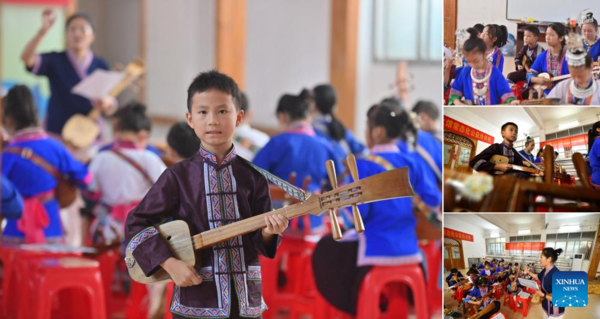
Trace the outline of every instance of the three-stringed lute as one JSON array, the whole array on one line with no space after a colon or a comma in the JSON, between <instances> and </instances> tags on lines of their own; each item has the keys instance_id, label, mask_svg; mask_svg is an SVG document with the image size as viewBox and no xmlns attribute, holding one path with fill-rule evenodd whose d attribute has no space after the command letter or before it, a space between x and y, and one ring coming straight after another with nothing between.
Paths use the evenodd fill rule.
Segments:
<instances>
[{"instance_id":1,"label":"three-stringed lute","mask_svg":"<svg viewBox=\"0 0 600 319\"><path fill-rule=\"evenodd\" d=\"M500 155L495 155L488 161L494 164L509 164L512 166L511 170L529 173L534 174L539 174L543 171L537 169L513 164L510 164L509 161L508 157ZM495 174L498 175L504 174L506 172L496 171L495 170Z\"/></svg>"},{"instance_id":2,"label":"three-stringed lute","mask_svg":"<svg viewBox=\"0 0 600 319\"><path fill-rule=\"evenodd\" d=\"M571 74L569 74L558 76L554 76L554 78L551 74L547 73L541 73L536 76L538 77L548 79L550 80L551 84L550 86L542 84L534 84L533 88L537 91L541 91L552 88L552 83L566 79L567 79L571 78ZM592 71L592 75L596 75L600 74L600 67L595 67Z\"/></svg>"},{"instance_id":3,"label":"three-stringed lute","mask_svg":"<svg viewBox=\"0 0 600 319\"><path fill-rule=\"evenodd\" d=\"M196 263L194 251L207 248L228 240L266 227L265 220L265 215L280 214L289 219L295 218L309 214L320 216L326 212L331 212L337 208L351 206L358 213L355 205L389 199L414 196L413 190L409 180L409 169L405 167L388 171L362 179L355 178L354 182L319 195L314 194L303 202L258 215L217 228L213 229L191 236L189 228L185 221L179 220L156 226L160 234L167 242L176 258L183 261L192 266ZM140 283L152 283L171 279L169 274L161 268L150 276L146 276L136 261L128 245L125 261L131 278ZM336 218L332 223L338 224ZM337 234L334 230L334 239Z\"/></svg>"}]
</instances>

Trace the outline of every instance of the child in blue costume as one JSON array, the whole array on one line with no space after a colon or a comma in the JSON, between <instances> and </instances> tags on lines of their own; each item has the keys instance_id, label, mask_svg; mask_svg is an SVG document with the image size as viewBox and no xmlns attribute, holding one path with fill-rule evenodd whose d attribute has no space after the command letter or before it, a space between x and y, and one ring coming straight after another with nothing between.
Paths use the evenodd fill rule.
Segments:
<instances>
[{"instance_id":1,"label":"child in blue costume","mask_svg":"<svg viewBox=\"0 0 600 319\"><path fill-rule=\"evenodd\" d=\"M355 316L359 288L363 278L376 265L420 265L426 269L422 263L425 261L419 248L415 229L416 221L412 206L412 198L401 198L358 206L366 229L363 234L357 234L352 230L346 231L341 242L336 242L329 236L325 236L318 244L313 255L313 268L318 289L327 301L337 308ZM358 174L361 179L396 168L408 167L410 182L416 193L429 193L429 189L437 191L437 187L434 181L424 179L422 170L411 157L400 152L394 140L401 134L399 119L391 106L379 104L372 107L368 113L366 137L367 143L371 150L371 155L357 159ZM332 261L345 267L330 267Z\"/></svg>"},{"instance_id":2,"label":"child in blue costume","mask_svg":"<svg viewBox=\"0 0 600 319\"><path fill-rule=\"evenodd\" d=\"M302 183L307 175L311 180L307 190L313 192L321 191L323 182L329 180L325 167L325 162L330 159L334 161L337 174L342 175L343 167L329 142L318 136L310 123L309 111L310 103L310 92L304 89L299 96L287 94L280 98L276 112L281 126L285 129L285 132L273 137L257 154L253 160L254 164L272 173L282 179L288 180L292 172L296 172L296 186L302 187ZM310 215L311 231L316 233L325 231L323 219L319 216ZM298 226L304 227L301 219Z\"/></svg>"},{"instance_id":3,"label":"child in blue costume","mask_svg":"<svg viewBox=\"0 0 600 319\"><path fill-rule=\"evenodd\" d=\"M527 75L528 86L532 86L536 84L544 85L548 87L544 92L546 96L549 94L553 85L551 80L537 76L542 73L548 73L553 77L569 74L568 65L566 59L565 37L567 33L566 27L560 23L552 23L546 30L546 41L549 47L547 50L538 55Z\"/></svg>"},{"instance_id":4,"label":"child in blue costume","mask_svg":"<svg viewBox=\"0 0 600 319\"><path fill-rule=\"evenodd\" d=\"M490 24L485 27L483 32L480 38L485 42L487 50L486 49L487 57L488 61L495 67L499 70L501 74L503 73L504 57L500 49L502 47L507 44L508 32L506 26L502 25Z\"/></svg>"},{"instance_id":5,"label":"child in blue costume","mask_svg":"<svg viewBox=\"0 0 600 319\"><path fill-rule=\"evenodd\" d=\"M10 90L4 100L4 124L12 138L11 142L4 150L2 157L2 174L11 181L22 196L24 201L24 207L23 216L19 219L9 219L3 232L2 241L6 243L21 243L30 241L52 243L62 243L64 235L59 213L60 206L55 197L54 190L58 182L56 176L35 161L42 161L56 173L65 176L84 189L91 181L92 176L88 172L87 167L75 160L61 143L47 136L44 130L38 126L37 112L31 93L27 87L18 84ZM26 226L33 224L38 224L32 228Z\"/></svg>"},{"instance_id":6,"label":"child in blue costume","mask_svg":"<svg viewBox=\"0 0 600 319\"><path fill-rule=\"evenodd\" d=\"M501 71L488 61L485 55L486 49L486 45L484 41L476 36L470 28L471 36L464 44L463 47L465 57L469 63L455 80L450 91L449 105L460 105L467 104L482 105L513 104L519 104L509 86Z\"/></svg>"},{"instance_id":7,"label":"child in blue costume","mask_svg":"<svg viewBox=\"0 0 600 319\"><path fill-rule=\"evenodd\" d=\"M593 17L593 13L589 12L580 18L580 22L583 38L584 48L591 57L594 62L597 62L600 55L600 41L598 41L598 24L597 20Z\"/></svg>"},{"instance_id":8,"label":"child in blue costume","mask_svg":"<svg viewBox=\"0 0 600 319\"><path fill-rule=\"evenodd\" d=\"M365 151L365 147L355 138L351 131L344 127L344 125L336 118L334 113L337 101L337 95L335 89L330 85L326 84L316 86L313 90L313 94L316 108L312 120L312 124L316 134L330 142L337 156L340 161L345 161L346 155L351 154L360 155Z\"/></svg>"}]
</instances>

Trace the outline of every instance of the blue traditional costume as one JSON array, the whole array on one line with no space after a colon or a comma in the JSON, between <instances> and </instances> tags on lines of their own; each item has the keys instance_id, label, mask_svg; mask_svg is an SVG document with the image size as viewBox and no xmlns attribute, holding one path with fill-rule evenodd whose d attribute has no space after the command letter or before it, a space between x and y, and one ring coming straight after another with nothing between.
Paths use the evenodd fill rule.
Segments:
<instances>
[{"instance_id":1,"label":"blue traditional costume","mask_svg":"<svg viewBox=\"0 0 600 319\"><path fill-rule=\"evenodd\" d=\"M18 220L8 220L3 233L3 241L10 243L18 243L26 241L26 235L23 223L26 218L37 218L30 214L34 214L48 221L47 226L43 228L43 235L47 243L60 243L63 239L63 230L59 212L59 205L54 195L54 190L58 182L53 175L41 166L35 163L25 154L32 154L43 159L61 174L67 176L81 187L86 187L91 181L92 177L89 173L87 167L75 160L61 143L47 136L44 130L40 128L29 128L17 132L11 142L6 148L2 156L2 172L5 177L12 181L25 201L25 207L22 218Z\"/></svg>"},{"instance_id":2,"label":"blue traditional costume","mask_svg":"<svg viewBox=\"0 0 600 319\"><path fill-rule=\"evenodd\" d=\"M561 54L557 55L552 54L550 48L540 54L536 59L533 64L528 73L527 78L528 85L532 87L531 79L537 76L542 73L549 73L553 77L569 74L568 64L566 58L566 49L562 50ZM544 91L547 96L550 92L550 89L544 90Z\"/></svg>"},{"instance_id":3,"label":"blue traditional costume","mask_svg":"<svg viewBox=\"0 0 600 319\"><path fill-rule=\"evenodd\" d=\"M357 140L350 130L346 129L344 138L342 140L338 141L332 138L328 132L328 126L330 123L326 116L320 116L314 118L312 124L315 132L317 136L321 137L328 141L331 145L339 161L345 161L347 154L362 155L365 151L365 146Z\"/></svg>"},{"instance_id":4,"label":"blue traditional costume","mask_svg":"<svg viewBox=\"0 0 600 319\"><path fill-rule=\"evenodd\" d=\"M600 138L596 138L592 145L591 149L588 156L590 161L591 173L591 181L596 189L600 190Z\"/></svg>"},{"instance_id":5,"label":"blue traditional costume","mask_svg":"<svg viewBox=\"0 0 600 319\"><path fill-rule=\"evenodd\" d=\"M415 227L417 221L413 211L413 199L409 197L358 205L365 227L365 232L357 235L352 229L346 232L341 242L336 242L329 236L325 236L318 244L313 255L313 268L317 287L323 296L338 309L351 314L355 314L359 288L362 280L374 265L396 265L419 264L425 269L423 254L419 249ZM435 180L426 178L423 174L423 168L411 157L400 152L396 144L376 145L371 151L372 155L357 159L357 168L360 179L365 178L396 168L408 167L410 183L423 200L435 206L440 204L441 198ZM329 267L330 263L333 262L346 265L343 269ZM352 219L348 210L343 210L343 214L350 220ZM357 267L348 267L352 263Z\"/></svg>"},{"instance_id":6,"label":"blue traditional costume","mask_svg":"<svg viewBox=\"0 0 600 319\"><path fill-rule=\"evenodd\" d=\"M325 165L326 160L334 160L337 175L343 173L343 167L331 146L325 139L318 137L310 124L304 123L298 123L290 128L287 132L280 134L274 137L258 152L253 161L254 164L270 172L284 180L288 180L291 174L295 171L296 175L295 185L301 187L306 176L311 178L308 190L312 192L320 192L324 181L329 181ZM321 216L310 215L311 229L314 232L320 232L325 230ZM302 218L299 222L299 226L303 227Z\"/></svg>"},{"instance_id":7,"label":"blue traditional costume","mask_svg":"<svg viewBox=\"0 0 600 319\"><path fill-rule=\"evenodd\" d=\"M453 104L455 100L461 100L464 96L465 100L471 101L475 105L496 105L509 103L516 99L501 71L496 68L492 64L488 64L487 68L484 72L480 72L474 69L470 66L465 67L461 73L452 84L452 88L450 94L449 104Z\"/></svg>"}]
</instances>

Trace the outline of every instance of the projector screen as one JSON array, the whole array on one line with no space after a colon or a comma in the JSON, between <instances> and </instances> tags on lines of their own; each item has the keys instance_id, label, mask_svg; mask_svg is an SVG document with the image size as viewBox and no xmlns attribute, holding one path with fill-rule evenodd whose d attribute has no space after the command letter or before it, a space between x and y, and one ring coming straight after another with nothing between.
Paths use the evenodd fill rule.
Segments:
<instances>
[{"instance_id":1,"label":"projector screen","mask_svg":"<svg viewBox=\"0 0 600 319\"><path fill-rule=\"evenodd\" d=\"M587 8L594 13L594 17L599 21L600 13L600 1L596 0L580 0L576 1L552 0L507 0L507 20L519 20L521 17L526 19L530 17L538 21L547 22L563 22L570 18L577 18L580 11Z\"/></svg>"}]
</instances>

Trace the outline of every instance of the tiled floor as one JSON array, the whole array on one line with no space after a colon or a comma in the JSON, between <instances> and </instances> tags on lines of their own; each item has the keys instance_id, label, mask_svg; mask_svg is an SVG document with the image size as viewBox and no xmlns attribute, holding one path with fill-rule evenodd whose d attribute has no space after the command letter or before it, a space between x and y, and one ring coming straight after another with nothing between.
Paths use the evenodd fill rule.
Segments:
<instances>
[{"instance_id":1,"label":"tiled floor","mask_svg":"<svg viewBox=\"0 0 600 319\"><path fill-rule=\"evenodd\" d=\"M588 306L581 308L567 308L565 314L564 319L571 319L594 318L600 318L600 295L588 295ZM531 319L544 318L543 310L540 304L535 305L531 304L527 318ZM444 305L445 307L456 311L458 306L458 302L452 298L452 292L444 292ZM507 319L519 319L524 318L522 314L514 312L507 306L503 305L500 311L505 315ZM460 270L464 275L467 270ZM445 277L450 273L446 273L444 277ZM444 284L446 289L447 285L448 284Z\"/></svg>"}]
</instances>

